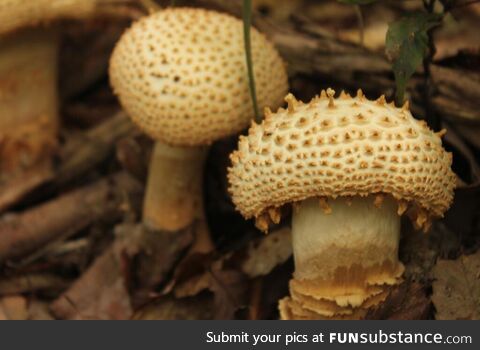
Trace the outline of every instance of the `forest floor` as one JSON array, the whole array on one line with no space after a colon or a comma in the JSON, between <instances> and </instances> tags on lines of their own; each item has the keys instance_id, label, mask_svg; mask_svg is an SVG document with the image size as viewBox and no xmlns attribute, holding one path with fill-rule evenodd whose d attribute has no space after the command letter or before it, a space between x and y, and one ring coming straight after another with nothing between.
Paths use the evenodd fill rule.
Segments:
<instances>
[{"instance_id":1,"label":"forest floor","mask_svg":"<svg viewBox=\"0 0 480 350\"><path fill-rule=\"evenodd\" d=\"M293 268L290 230L286 222L265 236L237 212L228 195L226 169L230 164L229 155L237 146L237 136L214 143L207 158L204 187L206 213L215 248L205 253L188 253L194 239L190 228L173 234L148 231L141 223L141 209L152 141L135 128L113 94L108 81L108 62L112 49L123 31L143 13L138 5L114 18L82 22L66 21L61 23L62 43L60 54L61 127L59 144L55 151L53 175L30 190L0 204L0 319L278 319L277 301L286 295ZM480 319L480 38L478 31L480 4L471 4L452 11L434 35L436 51L430 64L429 95L424 94L424 67L420 67L408 83L407 92L415 116L428 118L433 116L447 132L443 145L453 154L453 168L459 178L454 203L443 219L435 222L428 234L415 231L407 219L403 223L400 257L406 268L405 281L393 291L386 301L367 315L368 319ZM363 30L359 29L358 10L353 6L332 1L280 1L272 8L273 1L255 1L254 24L273 41L288 64L291 92L305 102L327 86L353 93L361 87L371 99L385 93L389 101L394 98L395 84L390 64L385 55L385 36L389 23L409 11L424 9L421 1L380 1L362 9ZM241 16L240 1L196 0L176 3L215 8ZM17 191L6 184L0 191Z\"/></svg>"}]
</instances>

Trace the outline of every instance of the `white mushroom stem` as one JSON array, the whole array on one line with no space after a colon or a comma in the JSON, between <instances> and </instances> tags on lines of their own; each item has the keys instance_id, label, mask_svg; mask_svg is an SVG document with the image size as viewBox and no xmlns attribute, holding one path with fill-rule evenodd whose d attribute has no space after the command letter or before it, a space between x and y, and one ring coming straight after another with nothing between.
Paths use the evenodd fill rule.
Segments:
<instances>
[{"instance_id":1,"label":"white mushroom stem","mask_svg":"<svg viewBox=\"0 0 480 350\"><path fill-rule=\"evenodd\" d=\"M0 39L0 210L13 202L24 193L46 180L51 174L51 157L55 148L58 128L57 66L57 49L58 43L57 36L53 31L34 29L30 29L6 36Z\"/></svg>"},{"instance_id":2,"label":"white mushroom stem","mask_svg":"<svg viewBox=\"0 0 480 350\"><path fill-rule=\"evenodd\" d=\"M397 202L387 195L380 205L375 205L374 197L361 197L339 198L326 202L331 210L326 211L317 198L307 199L300 204L297 211L293 211L292 226L292 236L295 266L294 280L298 282L293 284L298 287L297 292L309 295L317 299L334 300L339 306L359 307L369 296L369 286L376 286L396 284L403 271L403 266L398 260L398 249L400 234L400 217L397 213Z\"/></svg>"},{"instance_id":3,"label":"white mushroom stem","mask_svg":"<svg viewBox=\"0 0 480 350\"><path fill-rule=\"evenodd\" d=\"M143 210L143 219L148 228L170 232L175 232L195 224L195 251L208 251L212 245L207 227L203 204L203 177L204 165L208 149L207 147L182 147L170 146L158 141L155 145L151 159Z\"/></svg>"}]
</instances>

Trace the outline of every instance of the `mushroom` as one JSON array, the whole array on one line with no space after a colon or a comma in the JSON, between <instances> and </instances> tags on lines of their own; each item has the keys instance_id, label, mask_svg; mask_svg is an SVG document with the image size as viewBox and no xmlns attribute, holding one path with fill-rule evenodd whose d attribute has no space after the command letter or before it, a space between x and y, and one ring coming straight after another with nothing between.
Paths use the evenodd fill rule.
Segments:
<instances>
[{"instance_id":1,"label":"mushroom","mask_svg":"<svg viewBox=\"0 0 480 350\"><path fill-rule=\"evenodd\" d=\"M110 63L110 76L111 84L122 105L135 123L148 135L156 141L151 160L143 211L143 220L147 227L173 232L189 226L195 221L204 222L202 187L203 166L208 146L214 141L239 132L247 126L253 116L253 109L249 93L243 36L243 23L232 16L209 10L190 8L169 8L150 15L133 24L116 45ZM271 43L253 28L251 34L252 54L259 105L279 107L288 88L287 76L284 63Z\"/></svg>"},{"instance_id":2,"label":"mushroom","mask_svg":"<svg viewBox=\"0 0 480 350\"><path fill-rule=\"evenodd\" d=\"M58 37L54 28L46 28L44 24L61 18L77 19L89 17L98 11L111 10L113 5L124 0L0 0L0 210L9 205L52 175L52 164L51 159L57 144L58 119L57 66Z\"/></svg>"},{"instance_id":3,"label":"mushroom","mask_svg":"<svg viewBox=\"0 0 480 350\"><path fill-rule=\"evenodd\" d=\"M442 217L452 202L456 178L451 169L452 156L443 149L440 136L429 129L424 121L414 119L407 104L400 109L386 102L384 95L375 101L367 100L360 89L355 97L342 93L335 99L333 89L329 89L306 104L296 100L292 94L287 95L288 109L279 109L275 114L268 111L261 125L253 124L247 136L240 139L237 150L231 154L232 165L228 174L232 199L238 210L247 218L256 218L257 226L265 232L271 223L278 223L288 204L292 207L292 239L295 267L294 275L290 283L290 296L279 302L281 319L341 318L362 318L370 307L379 303L385 299L391 287L401 282L404 267L398 259L401 214L407 213L418 228L428 229L432 219Z\"/></svg>"}]
</instances>

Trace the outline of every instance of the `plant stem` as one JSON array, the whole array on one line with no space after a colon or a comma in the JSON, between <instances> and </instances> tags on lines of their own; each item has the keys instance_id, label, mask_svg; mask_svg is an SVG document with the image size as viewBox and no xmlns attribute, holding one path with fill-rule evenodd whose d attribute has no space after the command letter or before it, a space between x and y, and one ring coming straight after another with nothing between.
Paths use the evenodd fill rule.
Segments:
<instances>
[{"instance_id":1,"label":"plant stem","mask_svg":"<svg viewBox=\"0 0 480 350\"><path fill-rule=\"evenodd\" d=\"M362 8L358 5L355 5L354 7L357 18L359 28L360 34L359 32L360 43L363 47L364 43L364 22L363 15L361 9Z\"/></svg>"},{"instance_id":2,"label":"plant stem","mask_svg":"<svg viewBox=\"0 0 480 350\"><path fill-rule=\"evenodd\" d=\"M251 0L243 0L243 14L244 36L244 41L249 82L249 88L251 96L254 111L255 119L257 123L261 121L256 95L256 89L252 58L251 49L251 42L250 35L251 27L252 5Z\"/></svg>"},{"instance_id":3,"label":"plant stem","mask_svg":"<svg viewBox=\"0 0 480 350\"><path fill-rule=\"evenodd\" d=\"M429 29L427 33L428 37L428 53L423 62L424 74L423 95L423 99L425 107L425 113L427 122L431 128L435 131L439 131L441 128L441 122L432 102L433 88L431 78L431 71L430 67L434 57L436 50L433 37L433 34L436 27ZM426 11L430 14L434 13L434 9L436 0L425 0L423 1Z\"/></svg>"}]
</instances>

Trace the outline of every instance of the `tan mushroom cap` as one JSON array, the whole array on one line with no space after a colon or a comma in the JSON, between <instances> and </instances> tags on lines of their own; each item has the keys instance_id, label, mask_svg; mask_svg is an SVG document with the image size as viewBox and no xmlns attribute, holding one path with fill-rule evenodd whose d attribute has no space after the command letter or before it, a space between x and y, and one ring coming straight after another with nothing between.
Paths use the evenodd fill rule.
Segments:
<instances>
[{"instance_id":1,"label":"tan mushroom cap","mask_svg":"<svg viewBox=\"0 0 480 350\"><path fill-rule=\"evenodd\" d=\"M0 35L23 28L49 22L56 19L65 18L80 19L92 15L101 6L105 6L112 5L116 3L125 2L125 0L0 0Z\"/></svg>"},{"instance_id":2,"label":"tan mushroom cap","mask_svg":"<svg viewBox=\"0 0 480 350\"><path fill-rule=\"evenodd\" d=\"M289 105L287 110L279 109L275 114L267 111L265 120L259 125L253 124L247 137L240 137L238 149L230 156L233 164L229 171L230 192L236 206L246 218L269 214L272 221L278 220L278 208L288 203L300 201L312 197L320 197L320 205L327 206L324 199L342 196L365 196L376 193L390 194L399 201L399 214L408 208L415 208L416 214L414 218L420 228L428 223L429 216L440 218L452 202L456 178L451 168L452 156L443 149L440 135L430 131L425 122L414 119L406 104L402 109L386 103L384 96L375 101L367 100L360 91L355 98L343 93L338 98L334 98L334 91L329 89L307 104L297 101L290 93L286 98Z\"/></svg>"},{"instance_id":3,"label":"tan mushroom cap","mask_svg":"<svg viewBox=\"0 0 480 350\"><path fill-rule=\"evenodd\" d=\"M208 10L188 8L170 8L146 17L134 24L123 36L117 45L111 58L110 71L111 83L123 106L138 126L152 138L174 145L192 145L209 144L215 140L238 132L247 126L254 114L249 93L243 36L243 25L241 21L231 16ZM251 35L252 53L259 106L280 106L288 89L285 65L273 46L262 34L252 28Z\"/></svg>"}]
</instances>

